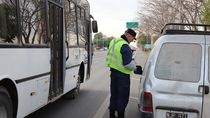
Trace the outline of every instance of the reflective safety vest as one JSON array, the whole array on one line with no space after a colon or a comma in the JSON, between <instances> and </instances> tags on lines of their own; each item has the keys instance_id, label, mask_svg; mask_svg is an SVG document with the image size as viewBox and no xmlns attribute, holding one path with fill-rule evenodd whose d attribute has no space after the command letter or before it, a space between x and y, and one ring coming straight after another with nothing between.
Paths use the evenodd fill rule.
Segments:
<instances>
[{"instance_id":1,"label":"reflective safety vest","mask_svg":"<svg viewBox=\"0 0 210 118\"><path fill-rule=\"evenodd\" d=\"M123 66L122 57L122 55L120 51L121 51L121 47L125 44L127 44L128 46L128 44L124 39L120 38L116 39L111 40L109 47L107 57L106 55L106 60L105 64L106 66L117 70L123 73L127 74L131 74L132 70L128 69Z\"/></svg>"}]
</instances>

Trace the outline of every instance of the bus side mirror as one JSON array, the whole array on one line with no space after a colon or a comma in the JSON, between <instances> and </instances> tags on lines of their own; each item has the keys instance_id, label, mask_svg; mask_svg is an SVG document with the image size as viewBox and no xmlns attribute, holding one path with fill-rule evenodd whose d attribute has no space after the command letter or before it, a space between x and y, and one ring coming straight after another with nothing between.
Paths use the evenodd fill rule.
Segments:
<instances>
[{"instance_id":1,"label":"bus side mirror","mask_svg":"<svg viewBox=\"0 0 210 118\"><path fill-rule=\"evenodd\" d=\"M92 29L94 33L97 33L98 31L97 21L95 20L93 20L92 23Z\"/></svg>"}]
</instances>

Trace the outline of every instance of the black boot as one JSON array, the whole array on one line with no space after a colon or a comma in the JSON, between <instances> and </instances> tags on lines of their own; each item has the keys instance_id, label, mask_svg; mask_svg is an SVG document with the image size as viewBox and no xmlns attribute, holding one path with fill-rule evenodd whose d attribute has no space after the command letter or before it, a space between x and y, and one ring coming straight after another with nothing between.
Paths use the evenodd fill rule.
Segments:
<instances>
[{"instance_id":1,"label":"black boot","mask_svg":"<svg viewBox=\"0 0 210 118\"><path fill-rule=\"evenodd\" d=\"M115 115L115 111L114 110L110 110L110 118L117 118Z\"/></svg>"},{"instance_id":2,"label":"black boot","mask_svg":"<svg viewBox=\"0 0 210 118\"><path fill-rule=\"evenodd\" d=\"M118 118L124 118L124 112L118 112Z\"/></svg>"}]
</instances>

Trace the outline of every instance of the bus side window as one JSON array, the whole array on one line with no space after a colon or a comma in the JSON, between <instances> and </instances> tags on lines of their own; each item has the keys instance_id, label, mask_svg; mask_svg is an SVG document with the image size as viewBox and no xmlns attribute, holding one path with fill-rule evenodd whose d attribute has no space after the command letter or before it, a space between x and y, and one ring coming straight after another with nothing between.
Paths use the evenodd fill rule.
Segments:
<instances>
[{"instance_id":1,"label":"bus side window","mask_svg":"<svg viewBox=\"0 0 210 118\"><path fill-rule=\"evenodd\" d=\"M14 0L9 0L11 1L5 0L0 0L0 43L18 43L17 34L18 34L17 21L16 8L16 4Z\"/></svg>"},{"instance_id":2,"label":"bus side window","mask_svg":"<svg viewBox=\"0 0 210 118\"><path fill-rule=\"evenodd\" d=\"M25 44L46 44L47 38L47 34L46 27L47 29L46 23L47 25L46 21L45 6L45 2L42 0L37 0L33 1L29 0L20 0L20 10L22 22L22 42Z\"/></svg>"},{"instance_id":3,"label":"bus side window","mask_svg":"<svg viewBox=\"0 0 210 118\"><path fill-rule=\"evenodd\" d=\"M69 46L77 46L77 40L76 25L76 9L75 5L76 7L75 3L71 2L72 1L65 0L65 21L66 25L65 23L66 31L66 36L68 43Z\"/></svg>"},{"instance_id":4,"label":"bus side window","mask_svg":"<svg viewBox=\"0 0 210 118\"><path fill-rule=\"evenodd\" d=\"M84 46L86 42L85 37L86 39L85 35L85 31L84 33L85 29L85 10L83 8L79 7L77 7L77 11L78 25L78 30L79 42L78 40L79 44L79 45Z\"/></svg>"}]
</instances>

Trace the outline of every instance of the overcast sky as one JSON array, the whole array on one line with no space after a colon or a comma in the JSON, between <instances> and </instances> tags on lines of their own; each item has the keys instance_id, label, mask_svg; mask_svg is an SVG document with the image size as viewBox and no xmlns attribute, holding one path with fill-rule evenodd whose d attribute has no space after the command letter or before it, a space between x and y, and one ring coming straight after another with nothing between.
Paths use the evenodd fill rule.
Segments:
<instances>
[{"instance_id":1,"label":"overcast sky","mask_svg":"<svg viewBox=\"0 0 210 118\"><path fill-rule=\"evenodd\" d=\"M122 34L123 34L126 29L126 22L135 21L137 21L136 14L137 16L138 7L139 5L138 0L89 0L90 6L90 11L93 16L97 21L98 23L98 28L100 33L101 31L104 35L118 37Z\"/></svg>"}]
</instances>

